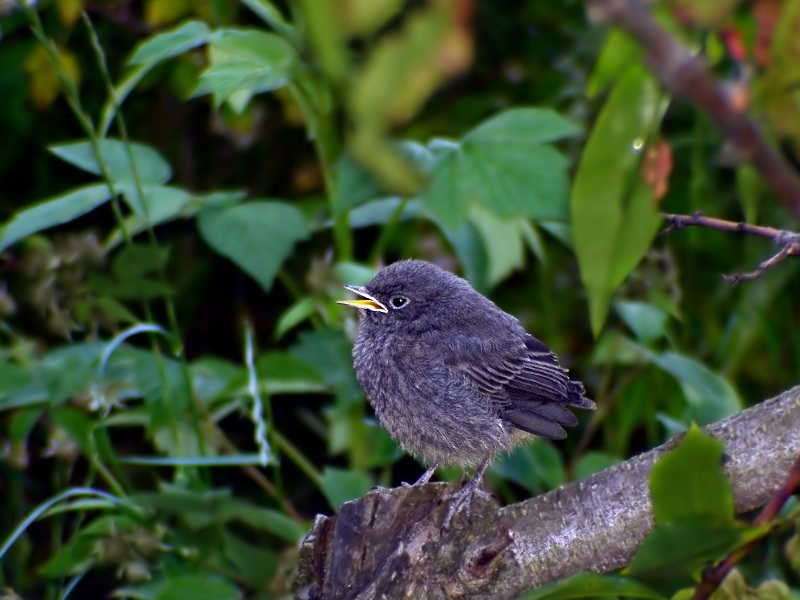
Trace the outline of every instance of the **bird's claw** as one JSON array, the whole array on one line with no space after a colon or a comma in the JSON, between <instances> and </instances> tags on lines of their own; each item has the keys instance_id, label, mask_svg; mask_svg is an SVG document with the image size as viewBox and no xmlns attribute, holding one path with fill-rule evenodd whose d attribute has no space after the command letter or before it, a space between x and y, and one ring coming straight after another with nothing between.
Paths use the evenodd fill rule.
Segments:
<instances>
[{"instance_id":1,"label":"bird's claw","mask_svg":"<svg viewBox=\"0 0 800 600\"><path fill-rule=\"evenodd\" d=\"M443 532L448 529L454 517L460 510L464 510L468 520L471 521L471 515L472 505L476 496L478 496L487 501L491 500L493 495L483 490L477 485L472 485L472 480L465 486L456 492L449 494L442 499L450 502L446 513L439 530Z\"/></svg>"}]
</instances>

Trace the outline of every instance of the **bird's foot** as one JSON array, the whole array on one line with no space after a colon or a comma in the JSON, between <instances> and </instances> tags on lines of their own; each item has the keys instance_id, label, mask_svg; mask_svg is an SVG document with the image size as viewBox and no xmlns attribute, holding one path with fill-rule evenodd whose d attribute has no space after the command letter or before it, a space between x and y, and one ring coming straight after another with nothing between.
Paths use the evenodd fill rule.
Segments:
<instances>
[{"instance_id":1,"label":"bird's foot","mask_svg":"<svg viewBox=\"0 0 800 600\"><path fill-rule=\"evenodd\" d=\"M412 484L406 482L402 482L402 487L411 487L429 482L430 479L439 465L434 464L430 466L416 482Z\"/></svg>"},{"instance_id":2,"label":"bird's foot","mask_svg":"<svg viewBox=\"0 0 800 600\"><path fill-rule=\"evenodd\" d=\"M488 501L493 499L492 494L480 489L480 478L473 478L458 491L444 497L443 500L449 502L448 508L440 528L442 532L448 529L454 517L459 511L463 509L468 520L471 519L471 509L476 496Z\"/></svg>"}]
</instances>

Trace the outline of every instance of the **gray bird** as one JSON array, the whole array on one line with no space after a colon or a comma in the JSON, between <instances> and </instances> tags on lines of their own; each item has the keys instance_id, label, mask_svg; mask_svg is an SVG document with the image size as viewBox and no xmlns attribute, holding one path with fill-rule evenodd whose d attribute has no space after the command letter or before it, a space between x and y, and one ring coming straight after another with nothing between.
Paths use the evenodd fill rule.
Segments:
<instances>
[{"instance_id":1,"label":"gray bird","mask_svg":"<svg viewBox=\"0 0 800 600\"><path fill-rule=\"evenodd\" d=\"M438 466L478 467L474 476L452 499L442 527L446 528L461 506L468 510L491 459L537 437L561 439L567 436L564 428L579 423L568 407L595 409L595 404L585 397L583 384L569 379L567 371L558 364L556 355L544 344L527 333L517 319L474 290L468 282L426 261L406 260L385 267L365 286L344 286L362 298L339 302L359 309L359 329L353 352L356 375L382 426L404 449L429 467L416 484L426 483Z\"/></svg>"}]
</instances>

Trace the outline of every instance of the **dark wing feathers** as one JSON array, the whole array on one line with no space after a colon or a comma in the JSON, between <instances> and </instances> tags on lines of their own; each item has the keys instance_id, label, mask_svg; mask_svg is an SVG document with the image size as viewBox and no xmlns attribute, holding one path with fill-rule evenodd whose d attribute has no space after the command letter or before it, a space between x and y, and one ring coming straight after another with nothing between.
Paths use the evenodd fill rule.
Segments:
<instances>
[{"instance_id":1,"label":"dark wing feathers","mask_svg":"<svg viewBox=\"0 0 800 600\"><path fill-rule=\"evenodd\" d=\"M594 409L594 403L584 397L584 386L579 382L569 380L567 371L560 366L554 353L536 338L526 335L524 343L503 348L487 348L478 340L468 338L459 340L457 351L453 355L458 357L451 366L468 376L481 392L497 403L500 416L518 428L539 436L552 439L561 439L567 435L563 428L578 424L578 419L567 407Z\"/></svg>"}]
</instances>

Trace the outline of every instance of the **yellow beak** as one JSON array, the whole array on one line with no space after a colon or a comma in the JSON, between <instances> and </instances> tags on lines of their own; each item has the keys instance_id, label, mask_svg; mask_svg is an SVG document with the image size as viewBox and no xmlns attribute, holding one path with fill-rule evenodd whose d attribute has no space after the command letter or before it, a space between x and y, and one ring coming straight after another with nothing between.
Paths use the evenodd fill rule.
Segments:
<instances>
[{"instance_id":1,"label":"yellow beak","mask_svg":"<svg viewBox=\"0 0 800 600\"><path fill-rule=\"evenodd\" d=\"M368 293L366 291L364 287L346 285L345 288L350 291L365 298L366 299L348 300L338 301L336 303L360 309L364 309L376 312L388 313L388 309Z\"/></svg>"}]
</instances>

